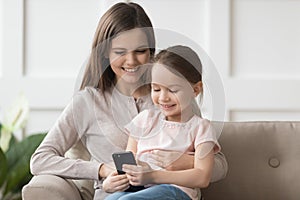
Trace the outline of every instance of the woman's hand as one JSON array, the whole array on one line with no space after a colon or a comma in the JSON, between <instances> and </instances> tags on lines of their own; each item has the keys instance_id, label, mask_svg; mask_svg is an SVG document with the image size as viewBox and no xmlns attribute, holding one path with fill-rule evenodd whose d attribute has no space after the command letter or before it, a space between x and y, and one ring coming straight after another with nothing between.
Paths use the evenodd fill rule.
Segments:
<instances>
[{"instance_id":1,"label":"woman's hand","mask_svg":"<svg viewBox=\"0 0 300 200\"><path fill-rule=\"evenodd\" d=\"M105 178L111 174L111 173L115 171L115 169L110 166L106 164L102 164L99 169L99 179L104 178Z\"/></svg>"},{"instance_id":2,"label":"woman's hand","mask_svg":"<svg viewBox=\"0 0 300 200\"><path fill-rule=\"evenodd\" d=\"M125 174L119 175L118 174L116 170L109 175L107 177L103 182L103 185L102 185L105 192L110 193L112 193L118 191L124 191L129 188L129 181L126 175Z\"/></svg>"},{"instance_id":3,"label":"woman's hand","mask_svg":"<svg viewBox=\"0 0 300 200\"><path fill-rule=\"evenodd\" d=\"M154 162L154 164L160 167L170 171L174 171L181 170L190 169L194 167L194 157L195 156L184 153L175 151L157 150L153 150L150 155L149 155Z\"/></svg>"},{"instance_id":4,"label":"woman's hand","mask_svg":"<svg viewBox=\"0 0 300 200\"><path fill-rule=\"evenodd\" d=\"M127 173L126 174L130 184L134 186L146 185L147 184L152 183L152 175L153 171L150 166L146 163L142 162L139 162L139 165L130 165L124 164L122 170Z\"/></svg>"}]
</instances>

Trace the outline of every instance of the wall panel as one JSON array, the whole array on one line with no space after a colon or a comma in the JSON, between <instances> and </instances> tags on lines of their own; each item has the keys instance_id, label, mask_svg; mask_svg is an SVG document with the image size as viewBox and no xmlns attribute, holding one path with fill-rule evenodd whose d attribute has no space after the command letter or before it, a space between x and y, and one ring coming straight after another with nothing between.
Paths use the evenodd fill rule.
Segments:
<instances>
[{"instance_id":1,"label":"wall panel","mask_svg":"<svg viewBox=\"0 0 300 200\"><path fill-rule=\"evenodd\" d=\"M90 48L93 36L100 14L99 1L95 0L82 1L62 0L50 0L46 1L32 0L25 0L25 61L26 75L40 77L76 77L79 69L87 58Z\"/></svg>"},{"instance_id":2,"label":"wall panel","mask_svg":"<svg viewBox=\"0 0 300 200\"><path fill-rule=\"evenodd\" d=\"M205 7L206 5L204 0L189 0L185 1L163 0L153 0L149 1L145 0L134 0L133 2L139 3L145 10L149 16L155 28L166 29L182 34L187 37L196 42L204 48L208 45L205 44L205 37L207 36L205 31L206 15Z\"/></svg>"},{"instance_id":3,"label":"wall panel","mask_svg":"<svg viewBox=\"0 0 300 200\"><path fill-rule=\"evenodd\" d=\"M209 27L209 52L221 74L224 85L226 97L226 108L227 116L225 120L300 120L299 109L300 94L297 92L300 85L300 59L297 55L300 50L300 33L299 20L300 0L287 1L273 0L226 0L222 1L212 0L209 3Z\"/></svg>"},{"instance_id":4,"label":"wall panel","mask_svg":"<svg viewBox=\"0 0 300 200\"><path fill-rule=\"evenodd\" d=\"M300 51L300 28L299 24L300 14L300 0L289 1L269 0L235 0L232 4L232 74L235 76L252 77L263 78L268 77L281 78L300 77L300 56L298 55Z\"/></svg>"}]
</instances>

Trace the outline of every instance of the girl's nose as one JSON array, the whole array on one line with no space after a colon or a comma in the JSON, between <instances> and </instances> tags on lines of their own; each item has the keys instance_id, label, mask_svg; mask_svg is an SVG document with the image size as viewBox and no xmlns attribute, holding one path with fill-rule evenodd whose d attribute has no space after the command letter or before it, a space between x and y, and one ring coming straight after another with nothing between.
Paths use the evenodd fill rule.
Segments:
<instances>
[{"instance_id":1,"label":"girl's nose","mask_svg":"<svg viewBox=\"0 0 300 200\"><path fill-rule=\"evenodd\" d=\"M169 101L170 99L167 93L168 92L162 91L161 92L159 97L161 101Z\"/></svg>"}]
</instances>

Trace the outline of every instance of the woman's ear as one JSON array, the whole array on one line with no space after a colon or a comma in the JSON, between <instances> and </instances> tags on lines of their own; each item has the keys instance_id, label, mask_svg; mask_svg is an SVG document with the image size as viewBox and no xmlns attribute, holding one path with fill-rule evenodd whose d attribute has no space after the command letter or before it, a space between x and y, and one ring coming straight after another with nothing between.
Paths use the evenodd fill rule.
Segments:
<instances>
[{"instance_id":1,"label":"woman's ear","mask_svg":"<svg viewBox=\"0 0 300 200\"><path fill-rule=\"evenodd\" d=\"M105 48L104 53L104 57L107 59L109 59L109 55L111 50L111 45L104 45L108 48Z\"/></svg>"},{"instance_id":2,"label":"woman's ear","mask_svg":"<svg viewBox=\"0 0 300 200\"><path fill-rule=\"evenodd\" d=\"M109 54L108 50L105 50L104 55L105 58L108 59L109 59Z\"/></svg>"},{"instance_id":3,"label":"woman's ear","mask_svg":"<svg viewBox=\"0 0 300 200\"><path fill-rule=\"evenodd\" d=\"M194 96L196 97L198 95L203 92L203 86L202 81L201 81L197 82L197 83L193 85Z\"/></svg>"}]
</instances>

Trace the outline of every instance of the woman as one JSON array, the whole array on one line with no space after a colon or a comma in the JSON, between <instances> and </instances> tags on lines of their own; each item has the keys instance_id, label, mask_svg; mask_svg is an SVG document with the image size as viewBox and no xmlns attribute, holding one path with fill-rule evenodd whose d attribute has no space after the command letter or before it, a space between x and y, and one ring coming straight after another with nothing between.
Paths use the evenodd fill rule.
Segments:
<instances>
[{"instance_id":1,"label":"woman","mask_svg":"<svg viewBox=\"0 0 300 200\"><path fill-rule=\"evenodd\" d=\"M46 174L51 174L74 179L90 179L95 180L95 199L102 199L105 195L104 190L108 192L123 191L129 187L129 182L125 175L118 175L114 173L111 154L125 149L128 137L124 132L124 126L140 112L153 106L150 95L150 85L142 82L145 78L143 73L147 68L147 64L153 58L155 50L154 34L151 22L143 8L134 3L118 3L111 7L101 18L95 34L91 54L83 78L79 93L74 96L71 103L67 106L32 157L31 162L31 171L33 175ZM91 155L91 161L68 159L64 157L65 152L80 140L85 145ZM161 162L161 166L167 169L185 169L193 167L193 156L183 154L176 162ZM158 162L173 157L176 152L167 152L159 151L154 153ZM219 175L218 180L226 174L223 167L218 167L213 173ZM218 156L216 162L226 164L225 156Z\"/></svg>"}]
</instances>

